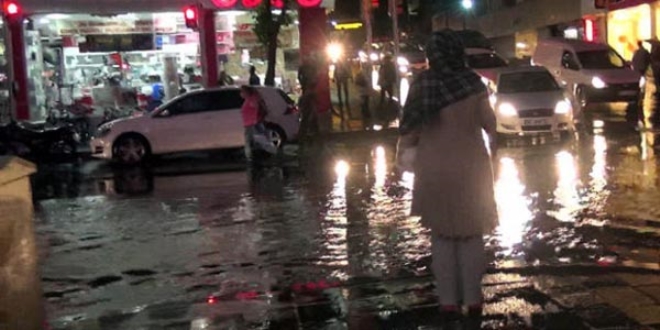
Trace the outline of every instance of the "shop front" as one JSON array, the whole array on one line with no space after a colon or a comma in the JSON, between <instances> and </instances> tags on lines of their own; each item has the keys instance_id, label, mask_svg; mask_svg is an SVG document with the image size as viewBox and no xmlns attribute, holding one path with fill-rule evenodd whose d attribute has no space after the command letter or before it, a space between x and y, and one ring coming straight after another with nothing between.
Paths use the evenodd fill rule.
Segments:
<instances>
[{"instance_id":1,"label":"shop front","mask_svg":"<svg viewBox=\"0 0 660 330\"><path fill-rule=\"evenodd\" d=\"M248 67L254 65L260 75L266 72L265 51L252 31L254 24L251 10L262 1L251 0L215 0L211 2L193 4L199 11L199 26L187 25L182 9L191 3L164 4L152 0L126 3L125 7L118 6L116 1L96 1L93 7L86 3L63 1L54 6L47 0L25 3L26 13L20 25L21 33L17 35L23 39L25 71L13 69L14 80L20 84L20 76L24 74L25 101L15 100L13 114L16 119L42 120L53 110L62 109L81 102L89 104L98 111L105 109L129 109L149 107L153 100L164 101L186 91L217 85L221 70L238 84L247 78ZM295 68L285 65L286 59L297 58L300 48L298 25L294 24L281 30L276 82L283 88L295 84ZM323 3L319 0L298 0L308 2L316 8ZM58 13L48 12L51 8L57 9ZM278 2L272 1L277 8Z\"/></svg>"},{"instance_id":2,"label":"shop front","mask_svg":"<svg viewBox=\"0 0 660 330\"><path fill-rule=\"evenodd\" d=\"M613 1L610 5L610 10L607 16L607 42L619 53L627 60L631 59L639 41L653 39L660 35L660 26L657 21L660 16L660 5L657 1L651 0L624 0L620 1Z\"/></svg>"}]
</instances>

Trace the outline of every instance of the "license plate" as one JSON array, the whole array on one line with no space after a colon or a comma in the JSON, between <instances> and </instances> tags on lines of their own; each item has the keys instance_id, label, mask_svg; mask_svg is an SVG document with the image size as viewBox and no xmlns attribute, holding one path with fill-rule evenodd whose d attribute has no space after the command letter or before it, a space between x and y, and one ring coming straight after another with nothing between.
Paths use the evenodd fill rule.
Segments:
<instances>
[{"instance_id":1,"label":"license plate","mask_svg":"<svg viewBox=\"0 0 660 330\"><path fill-rule=\"evenodd\" d=\"M621 96L633 96L637 94L637 91L620 91L619 94Z\"/></svg>"},{"instance_id":2,"label":"license plate","mask_svg":"<svg viewBox=\"0 0 660 330\"><path fill-rule=\"evenodd\" d=\"M523 125L526 126L539 126L548 125L548 121L545 119L527 119L523 121Z\"/></svg>"}]
</instances>

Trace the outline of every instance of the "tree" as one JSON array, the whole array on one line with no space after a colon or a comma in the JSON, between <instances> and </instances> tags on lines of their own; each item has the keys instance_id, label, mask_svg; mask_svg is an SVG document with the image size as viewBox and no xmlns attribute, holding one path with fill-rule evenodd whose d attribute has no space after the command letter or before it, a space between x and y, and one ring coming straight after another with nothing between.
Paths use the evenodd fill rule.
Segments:
<instances>
[{"instance_id":1,"label":"tree","mask_svg":"<svg viewBox=\"0 0 660 330\"><path fill-rule=\"evenodd\" d=\"M273 13L273 3L269 0L264 0L258 7L254 15L255 24L253 30L261 44L266 47L267 61L267 70L264 84L267 86L275 86L275 73L277 56L278 36L283 26L288 26L293 20L288 11L293 1L294 0L280 0L283 4L280 14Z\"/></svg>"}]
</instances>

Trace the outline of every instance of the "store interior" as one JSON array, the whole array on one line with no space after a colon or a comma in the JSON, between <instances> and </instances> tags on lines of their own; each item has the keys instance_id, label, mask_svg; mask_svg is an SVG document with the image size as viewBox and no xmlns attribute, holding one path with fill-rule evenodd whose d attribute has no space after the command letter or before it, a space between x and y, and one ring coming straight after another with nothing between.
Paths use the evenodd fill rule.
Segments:
<instances>
[{"instance_id":1,"label":"store interior","mask_svg":"<svg viewBox=\"0 0 660 330\"><path fill-rule=\"evenodd\" d=\"M608 43L621 55L627 60L631 60L634 53L637 48L637 42L640 40L648 40L653 37L652 28L652 10L651 5L647 4L637 6L618 10L609 13L608 18Z\"/></svg>"},{"instance_id":2,"label":"store interior","mask_svg":"<svg viewBox=\"0 0 660 330\"><path fill-rule=\"evenodd\" d=\"M50 110L84 99L92 103L94 108L134 108L141 105L140 99L156 97L166 100L187 91L201 88L202 77L199 34L185 26L183 15L179 12L164 13L134 13L110 16L100 16L84 14L52 14L31 16L25 23L25 41L27 61L30 117L38 120L46 117ZM263 58L265 53L256 36L252 31L253 25L252 13L247 12L216 12L216 34L219 68L237 83L247 79L249 65L254 65L262 79L267 68ZM284 30L280 39L281 46L278 53L277 82L284 84L291 75L285 64L285 54L297 52L298 44L298 31L295 25Z\"/></svg>"}]
</instances>

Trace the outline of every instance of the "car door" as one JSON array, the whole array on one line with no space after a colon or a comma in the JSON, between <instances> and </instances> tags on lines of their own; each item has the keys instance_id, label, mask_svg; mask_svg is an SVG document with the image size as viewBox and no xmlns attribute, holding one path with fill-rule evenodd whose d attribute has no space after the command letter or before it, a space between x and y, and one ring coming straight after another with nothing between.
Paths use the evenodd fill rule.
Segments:
<instances>
[{"instance_id":1,"label":"car door","mask_svg":"<svg viewBox=\"0 0 660 330\"><path fill-rule=\"evenodd\" d=\"M244 146L245 141L241 110L243 100L240 94L240 90L236 88L228 88L214 91L210 93L212 106L211 116L209 117L213 124L213 128L209 135L211 137L209 148L216 149L240 147Z\"/></svg>"},{"instance_id":2,"label":"car door","mask_svg":"<svg viewBox=\"0 0 660 330\"><path fill-rule=\"evenodd\" d=\"M561 61L561 66L559 70L558 80L564 85L568 87L572 90L574 90L580 82L581 69L577 58L574 53L568 50L564 50L562 54Z\"/></svg>"},{"instance_id":3,"label":"car door","mask_svg":"<svg viewBox=\"0 0 660 330\"><path fill-rule=\"evenodd\" d=\"M162 150L162 152L176 152L208 149L211 143L210 136L214 129L212 114L213 104L211 96L208 92L189 93L188 94L174 101L155 114L151 121L148 134L154 150Z\"/></svg>"}]
</instances>

